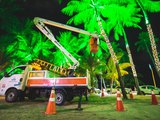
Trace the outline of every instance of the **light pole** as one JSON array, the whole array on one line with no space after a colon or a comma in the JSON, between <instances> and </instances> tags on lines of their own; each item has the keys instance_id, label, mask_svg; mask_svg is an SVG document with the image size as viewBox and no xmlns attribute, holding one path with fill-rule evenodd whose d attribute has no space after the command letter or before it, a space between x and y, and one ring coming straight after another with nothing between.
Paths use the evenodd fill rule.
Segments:
<instances>
[{"instance_id":1,"label":"light pole","mask_svg":"<svg viewBox=\"0 0 160 120\"><path fill-rule=\"evenodd\" d=\"M155 87L156 87L156 83L154 75L153 70L150 64L149 63L149 67L151 71L153 82Z\"/></svg>"}]
</instances>

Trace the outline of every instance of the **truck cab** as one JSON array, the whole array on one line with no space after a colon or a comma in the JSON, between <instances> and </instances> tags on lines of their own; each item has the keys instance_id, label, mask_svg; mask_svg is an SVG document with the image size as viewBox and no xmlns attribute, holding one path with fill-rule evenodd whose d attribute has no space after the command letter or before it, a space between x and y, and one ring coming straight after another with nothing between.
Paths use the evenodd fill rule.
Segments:
<instances>
[{"instance_id":1,"label":"truck cab","mask_svg":"<svg viewBox=\"0 0 160 120\"><path fill-rule=\"evenodd\" d=\"M5 98L7 102L16 101L17 99L18 94L18 90L22 89L21 88L21 83L23 74L25 69L26 69L26 65L20 65L22 66L18 66L11 70L7 73L4 73L4 75L2 79L0 81L0 95L4 96L4 95L8 97Z\"/></svg>"}]
</instances>

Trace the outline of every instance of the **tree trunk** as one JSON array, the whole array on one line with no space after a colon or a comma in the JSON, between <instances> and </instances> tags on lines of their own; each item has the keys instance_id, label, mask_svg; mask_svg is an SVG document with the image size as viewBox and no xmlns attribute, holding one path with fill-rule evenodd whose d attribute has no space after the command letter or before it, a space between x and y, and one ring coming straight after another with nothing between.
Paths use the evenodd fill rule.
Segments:
<instances>
[{"instance_id":1,"label":"tree trunk","mask_svg":"<svg viewBox=\"0 0 160 120\"><path fill-rule=\"evenodd\" d=\"M154 37L151 26L150 24L145 25L147 26L147 29L149 34L151 45L153 57L155 62L156 70L158 74L159 77L160 75L160 62L158 56L158 54L155 42Z\"/></svg>"},{"instance_id":2,"label":"tree trunk","mask_svg":"<svg viewBox=\"0 0 160 120\"><path fill-rule=\"evenodd\" d=\"M120 69L118 63L116 63L116 67L118 74L118 79L120 83L121 88L123 96L124 99L128 99L127 95L126 94L124 83L124 81L122 79L121 72L120 74Z\"/></svg>"},{"instance_id":3,"label":"tree trunk","mask_svg":"<svg viewBox=\"0 0 160 120\"><path fill-rule=\"evenodd\" d=\"M158 72L158 70L156 66L153 58L147 44L146 45L145 39L144 41L146 48L148 55L149 53L149 57L150 57L154 67L157 73L159 78L160 78L160 72Z\"/></svg>"},{"instance_id":4,"label":"tree trunk","mask_svg":"<svg viewBox=\"0 0 160 120\"><path fill-rule=\"evenodd\" d=\"M98 24L100 28L101 34L104 38L104 41L105 39L107 46L108 44L109 51L111 55L112 58L117 70L118 75L118 79L120 83L123 96L124 99L128 99L128 98L125 91L124 82L123 82L120 70L117 58L114 51L108 38L104 30L101 22L99 17L98 15L98 19L96 20L98 20Z\"/></svg>"},{"instance_id":5,"label":"tree trunk","mask_svg":"<svg viewBox=\"0 0 160 120\"><path fill-rule=\"evenodd\" d=\"M137 79L137 74L133 60L131 52L129 46L126 34L123 28L124 39L125 41L126 48L128 55L131 66L132 71L135 82L135 85L137 90L137 94L140 95L141 93L139 86L138 77Z\"/></svg>"}]
</instances>

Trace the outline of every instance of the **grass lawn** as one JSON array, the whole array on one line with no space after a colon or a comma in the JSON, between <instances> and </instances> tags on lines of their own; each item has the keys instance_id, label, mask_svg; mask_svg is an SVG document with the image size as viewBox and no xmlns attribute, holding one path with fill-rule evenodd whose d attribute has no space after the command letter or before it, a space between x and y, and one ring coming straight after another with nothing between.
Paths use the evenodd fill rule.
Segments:
<instances>
[{"instance_id":1,"label":"grass lawn","mask_svg":"<svg viewBox=\"0 0 160 120\"><path fill-rule=\"evenodd\" d=\"M160 118L160 105L151 105L151 96L134 96L134 100L123 100L123 103L125 110L124 112L119 112L115 110L116 108L116 97L113 96L101 98L97 96L91 95L88 102L83 97L82 105L83 111L77 111L76 109L78 105L78 98L75 98L73 102L71 103L67 103L63 106L56 106L57 115L45 115L44 112L45 112L48 101L41 100L31 101L33 102L28 101L13 103L7 103L3 100L0 100L0 120L159 120ZM160 99L160 96L156 98Z\"/></svg>"}]
</instances>

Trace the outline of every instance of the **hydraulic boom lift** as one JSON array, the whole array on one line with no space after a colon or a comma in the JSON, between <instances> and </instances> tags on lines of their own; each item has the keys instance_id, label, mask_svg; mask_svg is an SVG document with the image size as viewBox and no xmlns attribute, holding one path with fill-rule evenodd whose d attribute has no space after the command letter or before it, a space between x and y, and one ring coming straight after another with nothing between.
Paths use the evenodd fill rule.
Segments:
<instances>
[{"instance_id":1,"label":"hydraulic boom lift","mask_svg":"<svg viewBox=\"0 0 160 120\"><path fill-rule=\"evenodd\" d=\"M34 18L34 23L41 32L49 39L60 49L62 53L66 55L73 63L73 64L74 65L70 66L69 70L70 68L69 76L74 76L73 73L77 66L79 66L79 62L61 45L60 44L55 38L54 36L46 25L49 25L64 29L79 33L80 33L91 36L92 37L98 39L99 35L92 33L89 32L78 28L73 27L60 23L52 21L37 17ZM78 104L78 109L81 109L81 104L82 94L82 90L80 93L80 98ZM87 97L86 98L87 100Z\"/></svg>"},{"instance_id":2,"label":"hydraulic boom lift","mask_svg":"<svg viewBox=\"0 0 160 120\"><path fill-rule=\"evenodd\" d=\"M61 45L59 43L55 38L54 36L49 29L45 24L57 27L68 30L73 31L79 33L85 34L91 36L95 38L98 38L98 35L93 33L91 33L87 31L77 28L73 27L60 23L52 21L37 17L34 18L34 23L40 31L52 41L62 52L64 54L70 59L72 60L73 64L69 69L74 70L75 70L78 65L79 67L79 62Z\"/></svg>"}]
</instances>

